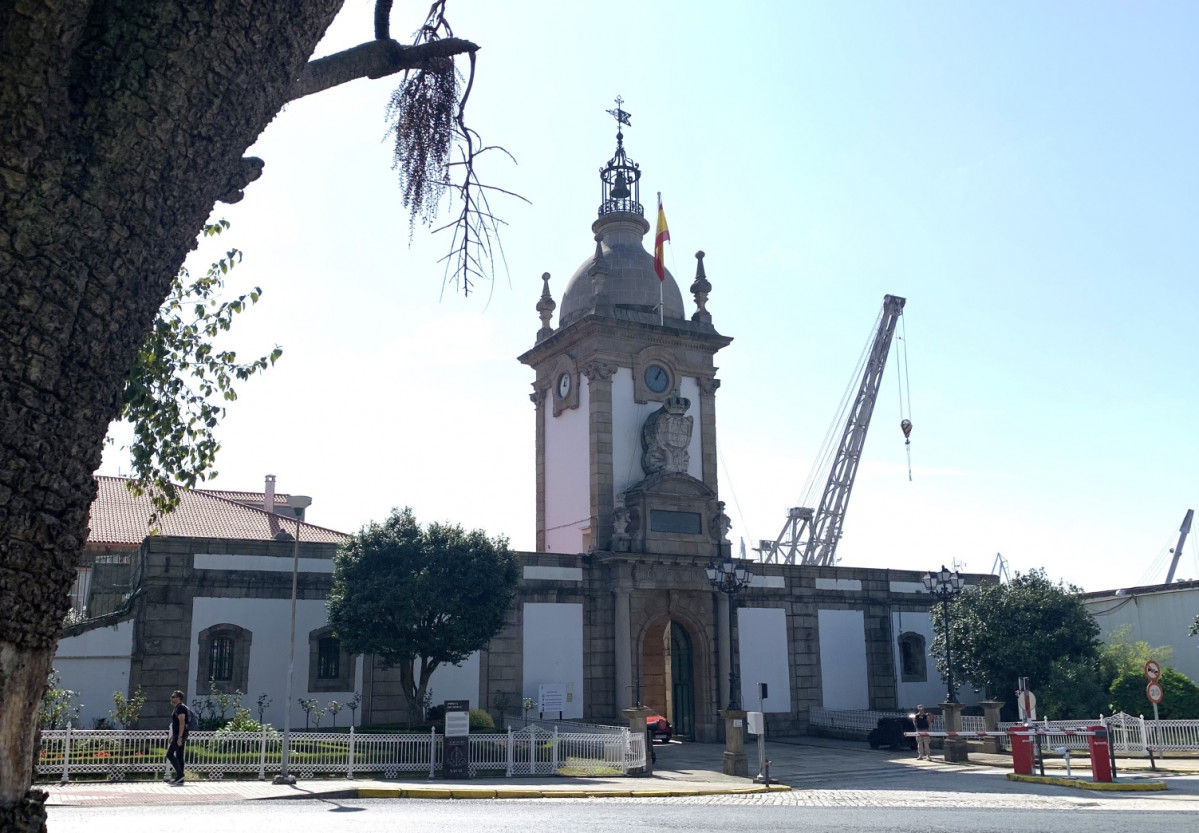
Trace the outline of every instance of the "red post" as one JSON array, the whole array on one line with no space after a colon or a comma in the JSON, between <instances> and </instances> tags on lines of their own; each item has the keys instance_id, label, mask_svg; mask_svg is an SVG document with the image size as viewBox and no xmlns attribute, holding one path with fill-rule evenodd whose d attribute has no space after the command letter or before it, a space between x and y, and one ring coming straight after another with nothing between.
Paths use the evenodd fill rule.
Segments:
<instances>
[{"instance_id":1,"label":"red post","mask_svg":"<svg viewBox=\"0 0 1199 833\"><path fill-rule=\"evenodd\" d=\"M1033 771L1034 758L1033 753L1033 743L1034 737L1032 731L1023 727L1013 727L1009 732L1012 754L1013 766L1015 774L1032 775Z\"/></svg>"},{"instance_id":2,"label":"red post","mask_svg":"<svg viewBox=\"0 0 1199 833\"><path fill-rule=\"evenodd\" d=\"M1107 729L1103 725L1098 725L1087 728L1095 734L1088 736L1088 745L1091 762L1093 781L1098 782L1109 782L1113 781L1111 767L1109 737Z\"/></svg>"}]
</instances>

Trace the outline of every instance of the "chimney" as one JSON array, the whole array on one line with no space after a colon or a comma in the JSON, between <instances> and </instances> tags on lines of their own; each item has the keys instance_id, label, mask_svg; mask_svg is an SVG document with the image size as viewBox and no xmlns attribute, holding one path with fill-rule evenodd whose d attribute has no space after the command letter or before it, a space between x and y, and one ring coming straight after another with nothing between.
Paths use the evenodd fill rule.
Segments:
<instances>
[{"instance_id":1,"label":"chimney","mask_svg":"<svg viewBox=\"0 0 1199 833\"><path fill-rule=\"evenodd\" d=\"M265 475L265 485L263 507L264 511L270 513L274 513L275 507L275 483L276 477L272 474Z\"/></svg>"}]
</instances>

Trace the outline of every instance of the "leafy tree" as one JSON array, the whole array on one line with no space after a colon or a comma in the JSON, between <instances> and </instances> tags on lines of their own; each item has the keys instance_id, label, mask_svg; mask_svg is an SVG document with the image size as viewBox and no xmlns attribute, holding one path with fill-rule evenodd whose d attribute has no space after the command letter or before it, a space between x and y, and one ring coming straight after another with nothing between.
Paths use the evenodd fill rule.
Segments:
<instances>
[{"instance_id":1,"label":"leafy tree","mask_svg":"<svg viewBox=\"0 0 1199 833\"><path fill-rule=\"evenodd\" d=\"M0 746L7 762L0 770L0 831L41 831L46 823L43 799L29 792L36 744L36 718L88 527L88 513L108 426L119 416L128 375L191 244L218 201L235 202L262 172L263 161L242 156L285 103L352 80L412 71L404 82L421 83L425 73L454 72L445 59L477 51L475 44L449 35L442 3L435 3L429 26L441 36L402 46L386 34L390 2L379 1L375 37L357 47L310 62L309 58L343 0L222 2L203 12L180 0L131 0L119 3L50 2L0 5L0 238L0 584ZM416 110L399 125L406 131L434 130Z\"/></svg>"},{"instance_id":2,"label":"leafy tree","mask_svg":"<svg viewBox=\"0 0 1199 833\"><path fill-rule=\"evenodd\" d=\"M135 436L130 447L134 477L129 486L136 494L148 489L157 513L169 512L178 503L177 484L188 488L216 473L210 471L220 446L213 431L226 414L223 403L236 400L235 381L244 381L274 364L283 351L278 347L251 362L239 362L234 351L214 349L214 339L231 328L235 316L259 301L262 291L258 288L230 300L219 300L225 277L241 260L241 251L231 248L224 257L213 263L203 277L193 278L186 269L181 268L127 379L118 417L131 423ZM230 226L223 220L203 227L203 237L216 237Z\"/></svg>"},{"instance_id":3,"label":"leafy tree","mask_svg":"<svg viewBox=\"0 0 1199 833\"><path fill-rule=\"evenodd\" d=\"M1098 626L1078 598L1079 588L1052 583L1043 570L1033 570L1026 574L1018 574L1007 584L970 586L950 603L953 670L957 681L965 679L977 687L986 687L1005 702L1005 715L1016 714L1014 690L1019 677L1026 677L1039 698L1067 711L1072 698L1068 687L1085 682L1087 707L1102 688L1099 673ZM944 627L939 609L932 611L935 636L931 650L943 675L945 640ZM1069 662L1055 673L1054 667Z\"/></svg>"},{"instance_id":4,"label":"leafy tree","mask_svg":"<svg viewBox=\"0 0 1199 833\"><path fill-rule=\"evenodd\" d=\"M442 664L459 664L490 641L502 628L514 598L519 578L518 561L504 538L489 539L480 529L465 533L461 526L435 523L422 530L410 509L394 510L385 522L368 524L342 547L335 557L333 585L328 602L329 621L346 650L359 654L374 654L387 665L398 667L411 721L420 721L431 674Z\"/></svg>"},{"instance_id":5,"label":"leafy tree","mask_svg":"<svg viewBox=\"0 0 1199 833\"><path fill-rule=\"evenodd\" d=\"M1186 676L1172 668L1162 667L1159 681L1163 690L1162 702L1158 705L1158 713L1161 719L1190 719L1199 718L1199 688ZM1146 693L1147 681L1141 668L1133 672L1122 673L1113 683L1110 692L1111 698L1110 711L1139 715L1152 715L1153 706Z\"/></svg>"},{"instance_id":6,"label":"leafy tree","mask_svg":"<svg viewBox=\"0 0 1199 833\"><path fill-rule=\"evenodd\" d=\"M1100 661L1109 684L1123 674L1143 674L1145 664L1152 659L1164 666L1170 661L1174 649L1169 646L1153 647L1143 640L1131 641L1132 625L1126 624L1114 629L1107 639L1099 648Z\"/></svg>"}]
</instances>

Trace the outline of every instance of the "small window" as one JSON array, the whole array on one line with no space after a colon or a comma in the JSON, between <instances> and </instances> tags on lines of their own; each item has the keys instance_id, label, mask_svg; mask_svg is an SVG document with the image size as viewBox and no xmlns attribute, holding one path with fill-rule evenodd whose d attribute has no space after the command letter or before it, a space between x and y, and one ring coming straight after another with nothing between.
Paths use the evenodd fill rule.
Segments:
<instances>
[{"instance_id":1,"label":"small window","mask_svg":"<svg viewBox=\"0 0 1199 833\"><path fill-rule=\"evenodd\" d=\"M901 682L927 682L927 654L925 636L912 632L904 632L899 638L900 670Z\"/></svg>"},{"instance_id":2,"label":"small window","mask_svg":"<svg viewBox=\"0 0 1199 833\"><path fill-rule=\"evenodd\" d=\"M232 681L234 670L234 660L235 646L233 638L228 636L218 636L211 639L209 654L209 678L219 683Z\"/></svg>"},{"instance_id":3,"label":"small window","mask_svg":"<svg viewBox=\"0 0 1199 833\"><path fill-rule=\"evenodd\" d=\"M335 637L328 636L319 639L318 656L318 679L325 680L336 679L340 677L340 658L341 652L340 641Z\"/></svg>"}]
</instances>

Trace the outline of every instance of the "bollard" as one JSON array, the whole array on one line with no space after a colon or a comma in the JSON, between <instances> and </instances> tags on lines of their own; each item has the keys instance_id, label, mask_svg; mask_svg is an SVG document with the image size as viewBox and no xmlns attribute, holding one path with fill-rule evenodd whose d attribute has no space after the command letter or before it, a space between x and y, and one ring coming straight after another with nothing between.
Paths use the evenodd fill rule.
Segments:
<instances>
[{"instance_id":1,"label":"bollard","mask_svg":"<svg viewBox=\"0 0 1199 833\"><path fill-rule=\"evenodd\" d=\"M1088 736L1088 743L1091 760L1092 772L1092 777L1095 782L1112 782L1112 775L1110 764L1110 749L1108 731L1104 726L1092 726L1093 735Z\"/></svg>"}]
</instances>

